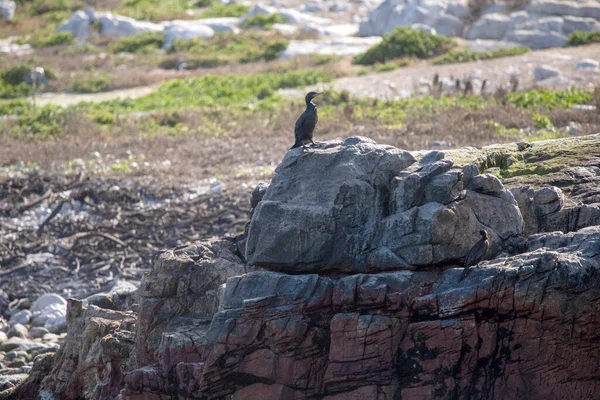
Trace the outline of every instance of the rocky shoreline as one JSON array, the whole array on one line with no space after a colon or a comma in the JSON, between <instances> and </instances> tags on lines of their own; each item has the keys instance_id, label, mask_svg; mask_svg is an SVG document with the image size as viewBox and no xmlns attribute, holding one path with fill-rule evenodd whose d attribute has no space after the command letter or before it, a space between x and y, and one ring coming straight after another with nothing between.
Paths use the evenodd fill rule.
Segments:
<instances>
[{"instance_id":1,"label":"rocky shoreline","mask_svg":"<svg viewBox=\"0 0 600 400\"><path fill-rule=\"evenodd\" d=\"M205 398L263 399L453 398L464 395L474 398L583 399L594 395L600 386L597 366L600 359L598 306L600 297L600 219L598 136L442 152L409 153L359 137L322 144L304 153L293 150L287 154L267 189L264 184L254 192L250 225L242 237L197 242L162 253L144 277L139 290L116 299L68 300L66 343L55 353L38 356L26 381L1 394L0 398L128 399ZM460 255L473 243L473 229L488 228L494 245L485 260L461 281ZM536 158L538 169L527 173L527 164ZM286 235L303 238L295 242L285 239ZM512 177L500 180L491 173ZM541 170L553 162L558 167Z\"/></svg>"}]
</instances>

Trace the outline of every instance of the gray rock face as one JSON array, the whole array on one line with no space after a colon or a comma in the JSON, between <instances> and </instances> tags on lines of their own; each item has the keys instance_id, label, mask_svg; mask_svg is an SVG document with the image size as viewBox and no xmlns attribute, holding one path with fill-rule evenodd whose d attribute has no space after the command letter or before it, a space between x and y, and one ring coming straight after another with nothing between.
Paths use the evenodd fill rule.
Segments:
<instances>
[{"instance_id":1,"label":"gray rock face","mask_svg":"<svg viewBox=\"0 0 600 400\"><path fill-rule=\"evenodd\" d=\"M422 266L455 262L462 258L479 238L479 229L487 229L492 239L492 253L500 250L509 239L522 233L523 221L514 198L493 175L478 175L470 167L465 170L453 170L451 161L441 159L443 152L424 157L425 163L413 165L416 160L408 153L389 146L382 146L360 138L351 138L342 143L325 143L310 152L290 151L276 171L271 185L255 210L249 230L246 255L249 264L284 272L316 272L320 271L359 272L395 269L417 269Z\"/></svg>"},{"instance_id":2,"label":"gray rock face","mask_svg":"<svg viewBox=\"0 0 600 400\"><path fill-rule=\"evenodd\" d=\"M477 21L477 22L472 28L467 35L467 38L472 39L478 39L499 40L504 37L508 29L511 19L509 16L502 14L487 14Z\"/></svg>"},{"instance_id":3,"label":"gray rock face","mask_svg":"<svg viewBox=\"0 0 600 400\"><path fill-rule=\"evenodd\" d=\"M4 19L5 20L10 20L14 18L16 7L16 3L13 1L0 1L0 20Z\"/></svg>"},{"instance_id":4,"label":"gray rock face","mask_svg":"<svg viewBox=\"0 0 600 400\"><path fill-rule=\"evenodd\" d=\"M535 67L534 72L534 81L540 81L554 77L555 77L560 75L560 70L554 67L553 67L546 65L539 65Z\"/></svg>"},{"instance_id":5,"label":"gray rock face","mask_svg":"<svg viewBox=\"0 0 600 400\"><path fill-rule=\"evenodd\" d=\"M567 202L561 190L556 187L547 187L536 190L528 186L512 188L511 191L519 205L525 225L524 233L527 236L538 233L545 232L560 231L566 233L576 231L588 227L596 225L600 225L600 204L582 204L578 205L571 202Z\"/></svg>"}]
</instances>

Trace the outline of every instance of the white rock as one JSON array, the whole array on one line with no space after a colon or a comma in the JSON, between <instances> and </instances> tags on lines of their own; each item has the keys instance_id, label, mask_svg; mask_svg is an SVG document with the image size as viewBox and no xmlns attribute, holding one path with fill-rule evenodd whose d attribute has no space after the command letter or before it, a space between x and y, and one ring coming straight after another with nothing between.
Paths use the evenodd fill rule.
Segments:
<instances>
[{"instance_id":1,"label":"white rock","mask_svg":"<svg viewBox=\"0 0 600 400\"><path fill-rule=\"evenodd\" d=\"M411 28L417 30L421 30L429 33L434 35L437 34L436 29L431 26L424 24L420 23L416 23L411 25Z\"/></svg>"},{"instance_id":2,"label":"white rock","mask_svg":"<svg viewBox=\"0 0 600 400\"><path fill-rule=\"evenodd\" d=\"M8 340L8 336L2 331L0 331L0 344L7 341Z\"/></svg>"},{"instance_id":3,"label":"white rock","mask_svg":"<svg viewBox=\"0 0 600 400\"><path fill-rule=\"evenodd\" d=\"M0 1L0 20L10 20L14 18L16 7L16 3L13 1Z\"/></svg>"},{"instance_id":4,"label":"white rock","mask_svg":"<svg viewBox=\"0 0 600 400\"><path fill-rule=\"evenodd\" d=\"M240 31L238 27L243 19L234 17L225 17L223 18L207 18L201 19L194 21L170 21L164 26L179 25L190 26L199 24L208 26L216 32L227 32L236 34Z\"/></svg>"},{"instance_id":5,"label":"white rock","mask_svg":"<svg viewBox=\"0 0 600 400\"><path fill-rule=\"evenodd\" d=\"M595 18L593 19L600 20L600 4L595 1L576 2L572 1L556 0L534 0L528 8L527 8L530 13L535 13L544 15L571 16Z\"/></svg>"},{"instance_id":6,"label":"white rock","mask_svg":"<svg viewBox=\"0 0 600 400\"><path fill-rule=\"evenodd\" d=\"M568 35L572 33L577 30L582 31L600 31L600 23L596 20L592 18L565 16L563 19L563 34Z\"/></svg>"},{"instance_id":7,"label":"white rock","mask_svg":"<svg viewBox=\"0 0 600 400\"><path fill-rule=\"evenodd\" d=\"M534 72L534 81L540 81L554 77L559 76L561 72L557 68L546 65L539 65L535 67Z\"/></svg>"},{"instance_id":8,"label":"white rock","mask_svg":"<svg viewBox=\"0 0 600 400\"><path fill-rule=\"evenodd\" d=\"M469 31L467 35L467 39L477 39L500 40L505 36L510 24L511 20L509 16L502 14L488 14L481 17Z\"/></svg>"},{"instance_id":9,"label":"white rock","mask_svg":"<svg viewBox=\"0 0 600 400\"><path fill-rule=\"evenodd\" d=\"M277 31L285 35L292 35L298 32L299 28L297 25L285 24L273 24L273 30Z\"/></svg>"},{"instance_id":10,"label":"white rock","mask_svg":"<svg viewBox=\"0 0 600 400\"><path fill-rule=\"evenodd\" d=\"M60 305L64 307L66 311L67 301L63 297L57 294L44 294L36 299L29 310L33 313L37 311L40 311L49 306L55 304Z\"/></svg>"},{"instance_id":11,"label":"white rock","mask_svg":"<svg viewBox=\"0 0 600 400\"><path fill-rule=\"evenodd\" d=\"M535 49L544 49L556 47L563 47L566 43L566 37L559 33L553 32L531 31L517 30L507 34L505 40Z\"/></svg>"},{"instance_id":12,"label":"white rock","mask_svg":"<svg viewBox=\"0 0 600 400\"><path fill-rule=\"evenodd\" d=\"M315 33L320 36L327 36L344 37L353 36L358 33L358 25L354 24L347 24L337 25L325 26L314 24L308 24L303 27L303 31L308 32Z\"/></svg>"},{"instance_id":13,"label":"white rock","mask_svg":"<svg viewBox=\"0 0 600 400\"><path fill-rule=\"evenodd\" d=\"M146 21L139 21L132 18L122 16L108 12L96 12L95 17L101 27L100 35L109 36L115 36L124 37L138 34L146 32L162 32L164 28L162 25Z\"/></svg>"},{"instance_id":14,"label":"white rock","mask_svg":"<svg viewBox=\"0 0 600 400\"><path fill-rule=\"evenodd\" d=\"M462 20L470 14L470 9L468 0L456 0L452 1L449 1L446 9L446 13L451 16L455 17Z\"/></svg>"},{"instance_id":15,"label":"white rock","mask_svg":"<svg viewBox=\"0 0 600 400\"><path fill-rule=\"evenodd\" d=\"M29 254L26 258L29 263L41 264L45 264L49 263L54 260L54 255L51 253L37 253L33 254Z\"/></svg>"},{"instance_id":16,"label":"white rock","mask_svg":"<svg viewBox=\"0 0 600 400\"><path fill-rule=\"evenodd\" d=\"M596 60L590 59L583 59L577 64L576 69L597 69L600 67L600 63Z\"/></svg>"},{"instance_id":17,"label":"white rock","mask_svg":"<svg viewBox=\"0 0 600 400\"><path fill-rule=\"evenodd\" d=\"M195 38L212 38L216 32L213 29L206 25L195 23L197 24L179 25L174 25L168 26L164 29L163 33L165 37L165 43L164 47L166 48L170 47L175 39L189 40Z\"/></svg>"},{"instance_id":18,"label":"white rock","mask_svg":"<svg viewBox=\"0 0 600 400\"><path fill-rule=\"evenodd\" d=\"M514 30L540 31L545 32L561 32L563 28L563 19L559 17L546 17L544 18L536 18L528 20L516 25Z\"/></svg>"},{"instance_id":19,"label":"white rock","mask_svg":"<svg viewBox=\"0 0 600 400\"><path fill-rule=\"evenodd\" d=\"M435 21L433 26L436 32L443 35L450 36L462 36L464 25L462 21L458 18L450 15L443 15Z\"/></svg>"},{"instance_id":20,"label":"white rock","mask_svg":"<svg viewBox=\"0 0 600 400\"><path fill-rule=\"evenodd\" d=\"M351 56L363 53L371 47L381 41L381 37L360 38L350 37L338 38L314 40L291 40L287 49L282 54L281 59L288 59L293 57L313 54L330 55Z\"/></svg>"},{"instance_id":21,"label":"white rock","mask_svg":"<svg viewBox=\"0 0 600 400\"><path fill-rule=\"evenodd\" d=\"M84 38L88 36L88 31L91 20L90 14L80 10L73 13L69 19L60 24L56 30L56 32L69 32L74 36L80 38Z\"/></svg>"},{"instance_id":22,"label":"white rock","mask_svg":"<svg viewBox=\"0 0 600 400\"><path fill-rule=\"evenodd\" d=\"M411 26L414 24L423 24L432 27L436 20L445 14L445 8L448 2L442 1L443 2L428 0L385 0L383 3L369 14L368 18L360 24L359 33L360 36L380 36L395 29L397 26ZM456 14L460 14L460 7L457 1Z\"/></svg>"},{"instance_id":23,"label":"white rock","mask_svg":"<svg viewBox=\"0 0 600 400\"><path fill-rule=\"evenodd\" d=\"M269 15L274 14L278 11L277 10L276 8L267 6L262 4L255 4L255 5L251 7L248 11L246 15L246 17L251 17L257 15Z\"/></svg>"},{"instance_id":24,"label":"white rock","mask_svg":"<svg viewBox=\"0 0 600 400\"><path fill-rule=\"evenodd\" d=\"M293 9L280 9L278 12L279 15L283 17L286 23L295 24L305 25L310 24L314 24L321 25L332 24L331 19L318 17L309 14L303 13Z\"/></svg>"},{"instance_id":25,"label":"white rock","mask_svg":"<svg viewBox=\"0 0 600 400\"><path fill-rule=\"evenodd\" d=\"M29 324L31 319L32 315L31 311L27 310L23 310L16 313L10 317L9 322L11 325L20 324L24 325Z\"/></svg>"}]
</instances>

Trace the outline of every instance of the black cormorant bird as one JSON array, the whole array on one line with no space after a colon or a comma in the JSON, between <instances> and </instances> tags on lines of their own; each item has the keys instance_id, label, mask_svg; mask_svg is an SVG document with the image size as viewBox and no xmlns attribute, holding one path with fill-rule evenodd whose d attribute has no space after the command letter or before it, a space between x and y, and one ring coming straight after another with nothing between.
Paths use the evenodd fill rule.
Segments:
<instances>
[{"instance_id":1,"label":"black cormorant bird","mask_svg":"<svg viewBox=\"0 0 600 400\"><path fill-rule=\"evenodd\" d=\"M461 276L461 280L465 278L468 273L470 267L478 264L485 256L489 248L489 237L487 231L481 228L480 233L482 238L472 247L466 256L464 264L464 270Z\"/></svg>"},{"instance_id":2,"label":"black cormorant bird","mask_svg":"<svg viewBox=\"0 0 600 400\"><path fill-rule=\"evenodd\" d=\"M304 146L306 142L314 143L312 139L314 130L318 121L317 108L313 102L312 104L312 99L322 93L311 91L305 96L306 109L297 120L295 124L295 142L291 149L298 148L296 147Z\"/></svg>"}]
</instances>

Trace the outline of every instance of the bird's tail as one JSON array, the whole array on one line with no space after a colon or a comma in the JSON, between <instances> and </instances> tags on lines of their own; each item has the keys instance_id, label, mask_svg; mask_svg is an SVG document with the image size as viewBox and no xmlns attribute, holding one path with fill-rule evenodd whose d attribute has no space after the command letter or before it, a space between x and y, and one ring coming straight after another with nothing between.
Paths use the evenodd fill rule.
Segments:
<instances>
[{"instance_id":1,"label":"bird's tail","mask_svg":"<svg viewBox=\"0 0 600 400\"><path fill-rule=\"evenodd\" d=\"M302 146L303 143L300 141L296 141L292 147L291 146L290 150Z\"/></svg>"},{"instance_id":2,"label":"bird's tail","mask_svg":"<svg viewBox=\"0 0 600 400\"><path fill-rule=\"evenodd\" d=\"M465 267L461 274L459 281L460 281L464 280L469 273L470 268L466 266Z\"/></svg>"}]
</instances>

